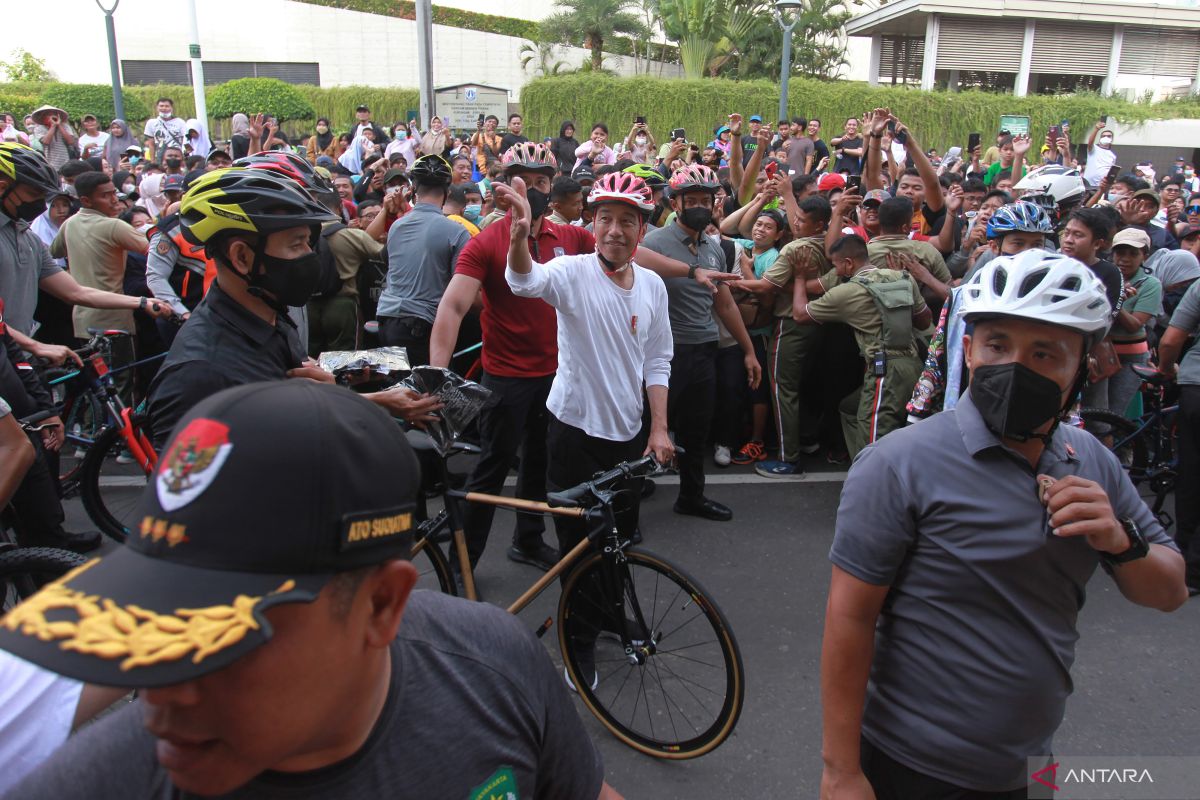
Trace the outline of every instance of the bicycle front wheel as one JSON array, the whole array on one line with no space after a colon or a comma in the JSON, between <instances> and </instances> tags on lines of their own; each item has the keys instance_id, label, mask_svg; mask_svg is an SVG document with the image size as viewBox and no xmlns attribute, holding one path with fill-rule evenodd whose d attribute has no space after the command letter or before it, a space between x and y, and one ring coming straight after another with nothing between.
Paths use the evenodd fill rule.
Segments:
<instances>
[{"instance_id":1,"label":"bicycle front wheel","mask_svg":"<svg viewBox=\"0 0 1200 800\"><path fill-rule=\"evenodd\" d=\"M444 593L450 595L456 595L455 586L449 563L439 544L423 530L419 529L411 553L411 559L418 572L418 580L415 588Z\"/></svg>"},{"instance_id":2,"label":"bicycle front wheel","mask_svg":"<svg viewBox=\"0 0 1200 800\"><path fill-rule=\"evenodd\" d=\"M35 592L40 586L49 581L58 578L84 563L88 559L70 551L46 547L16 548L0 553L0 614L4 613Z\"/></svg>"},{"instance_id":3,"label":"bicycle front wheel","mask_svg":"<svg viewBox=\"0 0 1200 800\"><path fill-rule=\"evenodd\" d=\"M136 515L141 496L149 477L139 464L130 460L120 430L116 426L105 428L88 450L80 470L80 492L83 505L90 518L104 534L122 543L137 523Z\"/></svg>"},{"instance_id":4,"label":"bicycle front wheel","mask_svg":"<svg viewBox=\"0 0 1200 800\"><path fill-rule=\"evenodd\" d=\"M744 671L740 651L726 618L704 589L691 577L660 557L642 550L625 550L625 564L607 564L599 552L586 557L568 576L559 603L559 641L566 670L586 706L616 738L644 754L665 759L688 759L704 755L723 743L736 726L744 702ZM614 602L604 600L613 569L617 569L622 619Z\"/></svg>"}]
</instances>

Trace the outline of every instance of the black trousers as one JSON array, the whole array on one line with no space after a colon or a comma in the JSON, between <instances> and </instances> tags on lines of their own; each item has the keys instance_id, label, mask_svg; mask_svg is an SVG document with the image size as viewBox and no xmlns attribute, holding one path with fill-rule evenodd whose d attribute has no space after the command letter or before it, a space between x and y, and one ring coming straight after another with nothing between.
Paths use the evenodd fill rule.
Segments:
<instances>
[{"instance_id":1,"label":"black trousers","mask_svg":"<svg viewBox=\"0 0 1200 800\"><path fill-rule=\"evenodd\" d=\"M482 453L466 485L466 491L499 494L519 451L521 457L517 472L516 497L532 500L545 500L547 463L546 444L547 413L545 404L553 379L552 375L534 378L502 377L484 373L481 383L495 394L499 402L482 412L479 423ZM474 503L464 508L464 532L472 565L476 564L485 549L495 510L492 506ZM546 524L540 515L516 513L515 517L513 543L522 548L534 547L541 543Z\"/></svg>"},{"instance_id":2,"label":"black trousers","mask_svg":"<svg viewBox=\"0 0 1200 800\"><path fill-rule=\"evenodd\" d=\"M378 336L381 344L387 346L401 346L406 348L410 365L416 366L429 364L430 340L432 324L425 320L412 316L378 316L379 330Z\"/></svg>"},{"instance_id":3,"label":"black trousers","mask_svg":"<svg viewBox=\"0 0 1200 800\"><path fill-rule=\"evenodd\" d=\"M1175 496L1177 518L1175 540L1184 556L1186 564L1186 579L1189 586L1200 587L1200 494L1197 490L1200 485L1200 385L1182 385L1177 418L1178 428L1178 471Z\"/></svg>"},{"instance_id":4,"label":"black trousers","mask_svg":"<svg viewBox=\"0 0 1200 800\"><path fill-rule=\"evenodd\" d=\"M64 536L63 523L65 518L58 492L57 477L51 470L39 434L27 434L37 453L35 460L11 499L10 505L15 515L15 530L18 542L22 547L45 546L61 546Z\"/></svg>"},{"instance_id":5,"label":"black trousers","mask_svg":"<svg viewBox=\"0 0 1200 800\"><path fill-rule=\"evenodd\" d=\"M679 498L684 499L699 499L703 497L705 484L704 457L713 416L716 396L716 364L718 348L716 341L702 344L675 344L671 367L668 397L668 423L675 436L675 442L686 451L677 458L680 477Z\"/></svg>"},{"instance_id":6,"label":"black trousers","mask_svg":"<svg viewBox=\"0 0 1200 800\"><path fill-rule=\"evenodd\" d=\"M989 792L962 788L916 771L891 758L873 745L865 738L860 738L860 745L862 770L874 789L877 800L1026 800L1030 798L1048 798L1052 796L1048 788L1043 792L1039 785L1009 791Z\"/></svg>"},{"instance_id":7,"label":"black trousers","mask_svg":"<svg viewBox=\"0 0 1200 800\"><path fill-rule=\"evenodd\" d=\"M591 478L597 473L611 468L622 462L639 458L645 448L640 434L627 441L613 441L592 437L582 430L567 424L550 415L547 430L548 470L547 474L549 491L559 491L568 489ZM619 483L616 488L621 492L614 503L618 531L625 539L631 536L638 524L642 483L640 478ZM556 516L554 520L560 555L564 555L587 536L587 525L580 519Z\"/></svg>"}]
</instances>

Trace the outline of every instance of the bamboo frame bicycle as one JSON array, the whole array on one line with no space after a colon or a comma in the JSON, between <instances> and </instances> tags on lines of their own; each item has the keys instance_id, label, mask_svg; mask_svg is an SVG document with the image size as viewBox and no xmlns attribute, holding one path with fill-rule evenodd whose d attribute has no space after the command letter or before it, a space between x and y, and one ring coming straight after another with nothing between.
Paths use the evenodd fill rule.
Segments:
<instances>
[{"instance_id":1,"label":"bamboo frame bicycle","mask_svg":"<svg viewBox=\"0 0 1200 800\"><path fill-rule=\"evenodd\" d=\"M567 676L590 711L622 742L645 754L664 759L687 759L704 755L723 743L736 726L744 701L744 670L737 642L723 613L697 581L662 557L629 545L618 532L613 504L626 482L660 470L652 456L621 464L568 491L548 495L548 503L448 489L446 509L422 524L412 551L419 570L435 574L442 592L457 593L441 543L447 541L459 567L467 599L478 599L459 511L453 499L514 510L578 518L587 524L588 534L507 608L517 615L558 578L565 576L557 613L559 646ZM536 630L539 638L554 622L549 618ZM456 452L471 452L475 448L455 444Z\"/></svg>"}]
</instances>

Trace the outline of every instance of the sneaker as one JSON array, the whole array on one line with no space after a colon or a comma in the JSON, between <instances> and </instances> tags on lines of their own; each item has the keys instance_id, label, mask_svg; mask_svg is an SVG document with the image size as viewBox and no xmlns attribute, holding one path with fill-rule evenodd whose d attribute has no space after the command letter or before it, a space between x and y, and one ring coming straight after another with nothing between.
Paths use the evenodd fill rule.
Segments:
<instances>
[{"instance_id":1,"label":"sneaker","mask_svg":"<svg viewBox=\"0 0 1200 800\"><path fill-rule=\"evenodd\" d=\"M128 450L123 449L116 457L116 463L122 465L135 464L135 460Z\"/></svg>"},{"instance_id":2,"label":"sneaker","mask_svg":"<svg viewBox=\"0 0 1200 800\"><path fill-rule=\"evenodd\" d=\"M728 446L720 445L715 445L714 462L718 467L728 467L731 462L731 450Z\"/></svg>"},{"instance_id":3,"label":"sneaker","mask_svg":"<svg viewBox=\"0 0 1200 800\"><path fill-rule=\"evenodd\" d=\"M826 460L828 464L839 466L847 466L850 462L850 458L848 453L844 451L835 451L831 450L827 453Z\"/></svg>"},{"instance_id":4,"label":"sneaker","mask_svg":"<svg viewBox=\"0 0 1200 800\"><path fill-rule=\"evenodd\" d=\"M770 478L793 477L799 477L805 474L803 468L797 463L785 461L766 461L756 464L755 471L758 475Z\"/></svg>"},{"instance_id":5,"label":"sneaker","mask_svg":"<svg viewBox=\"0 0 1200 800\"><path fill-rule=\"evenodd\" d=\"M594 691L598 686L598 673L595 666L595 662L594 645L591 647L581 647L577 655L577 665L581 673L587 675L590 671L591 677L590 688ZM578 693L578 689L572 680L569 672L564 665L563 672L565 681L568 687L571 692Z\"/></svg>"},{"instance_id":6,"label":"sneaker","mask_svg":"<svg viewBox=\"0 0 1200 800\"><path fill-rule=\"evenodd\" d=\"M798 445L798 450L805 455L812 455L818 453L821 448L820 443L814 441L812 442L802 443Z\"/></svg>"},{"instance_id":7,"label":"sneaker","mask_svg":"<svg viewBox=\"0 0 1200 800\"><path fill-rule=\"evenodd\" d=\"M745 443L732 458L732 464L743 465L764 461L767 459L767 453L763 442L759 440L756 440Z\"/></svg>"}]
</instances>

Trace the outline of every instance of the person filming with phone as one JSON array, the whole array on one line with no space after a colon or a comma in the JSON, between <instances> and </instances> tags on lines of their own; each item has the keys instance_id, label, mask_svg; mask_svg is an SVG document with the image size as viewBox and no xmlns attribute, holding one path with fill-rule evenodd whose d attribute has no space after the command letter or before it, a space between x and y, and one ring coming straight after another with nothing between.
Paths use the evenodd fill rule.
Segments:
<instances>
[{"instance_id":1,"label":"person filming with phone","mask_svg":"<svg viewBox=\"0 0 1200 800\"><path fill-rule=\"evenodd\" d=\"M646 123L644 116L638 116L624 142L623 155L627 155L636 163L649 165L653 163L657 148L655 140Z\"/></svg>"}]
</instances>

